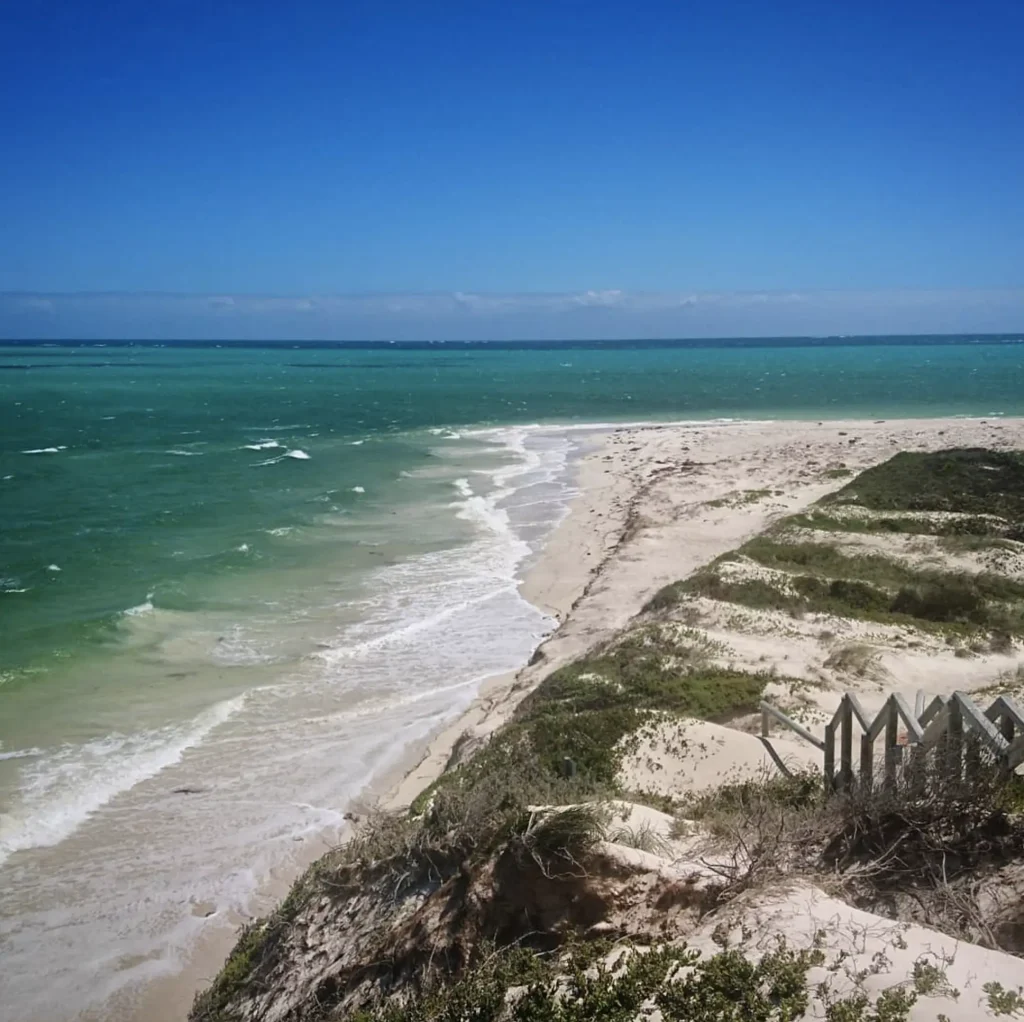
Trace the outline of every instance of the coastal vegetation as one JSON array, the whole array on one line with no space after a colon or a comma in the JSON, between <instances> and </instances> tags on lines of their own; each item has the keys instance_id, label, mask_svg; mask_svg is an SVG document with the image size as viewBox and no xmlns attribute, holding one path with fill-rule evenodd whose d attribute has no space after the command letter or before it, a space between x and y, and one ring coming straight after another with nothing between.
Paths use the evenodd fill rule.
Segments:
<instances>
[{"instance_id":1,"label":"coastal vegetation","mask_svg":"<svg viewBox=\"0 0 1024 1022\"><path fill-rule=\"evenodd\" d=\"M956 1002L961 993L947 977L948 962L921 957L891 982L880 982L906 944L897 926L856 969L841 942L842 923L823 927L799 947L779 932L752 951L745 926L723 912L801 884L904 927L919 925L968 943L1024 954L1024 917L1017 902L994 902L992 891L1024 863L1024 790L979 757L967 782L922 786L908 774L882 789L857 789L827 800L820 772L788 769L668 794L634 791L623 765L667 721L742 725L770 686L798 691L822 680L751 667L710 625L698 628L710 604L799 619L816 614L843 621L813 623L823 668L847 679L880 677L879 652L869 641L834 641L843 622L869 622L950 640L957 648L1005 654L1024 633L1024 575L921 562L884 544L866 549L843 540L855 532L938 537L953 555L972 555L1024 533L1024 458L1014 453L960 450L898 456L861 474L806 512L789 518L656 593L623 632L547 674L492 736L459 749L447 770L403 812L371 812L348 841L313 865L271 917L246 927L224 969L193 1005L192 1022L353 1020L363 1022L628 1022L657 1013L668 1022L795 1022L810 1006L828 1022L904 1022L927 997ZM994 977L985 989L989 1014L1020 1008L1015 990ZM673 754L686 758L687 738Z\"/></svg>"},{"instance_id":2,"label":"coastal vegetation","mask_svg":"<svg viewBox=\"0 0 1024 1022\"><path fill-rule=\"evenodd\" d=\"M789 525L832 532L898 533L941 536L1024 540L1024 453L973 448L928 452L902 452L885 462L865 470L845 486L821 500L814 508L786 520Z\"/></svg>"},{"instance_id":3,"label":"coastal vegetation","mask_svg":"<svg viewBox=\"0 0 1024 1022\"><path fill-rule=\"evenodd\" d=\"M1011 555L1024 553L1024 545L1014 538L1024 536L1024 454L970 449L922 453L905 452L869 469L807 511L781 520L768 532L723 555L692 576L664 587L646 604L645 611L666 614L693 596L793 615L820 614L961 635L1019 636L1024 634L1024 575L1013 576L990 570L951 570L914 564L911 556L844 548L843 534L862 533L939 537L941 550L957 555L995 550Z\"/></svg>"}]
</instances>

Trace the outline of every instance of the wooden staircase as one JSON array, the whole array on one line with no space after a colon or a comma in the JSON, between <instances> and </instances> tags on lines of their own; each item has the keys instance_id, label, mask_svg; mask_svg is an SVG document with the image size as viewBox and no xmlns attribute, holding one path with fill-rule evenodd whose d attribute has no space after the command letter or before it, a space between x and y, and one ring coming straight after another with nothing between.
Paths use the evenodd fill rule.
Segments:
<instances>
[{"instance_id":1,"label":"wooden staircase","mask_svg":"<svg viewBox=\"0 0 1024 1022\"><path fill-rule=\"evenodd\" d=\"M913 709L901 694L891 694L873 720L869 719L855 693L845 693L831 721L826 725L821 739L766 700L761 702L762 738L768 739L773 720L822 750L826 791L832 794L850 790L856 785L872 790L877 785L894 787L902 770L909 769L919 785L925 783L929 773L939 770L944 781L959 781L978 771L986 757L1009 776L1024 760L1024 714L1011 697L999 696L984 710L962 691L949 696L936 696L928 703L924 692L918 692ZM882 775L876 779L876 747L883 732ZM859 735L859 751L856 771L854 767L854 734ZM838 765L836 755L836 736L840 737Z\"/></svg>"}]
</instances>

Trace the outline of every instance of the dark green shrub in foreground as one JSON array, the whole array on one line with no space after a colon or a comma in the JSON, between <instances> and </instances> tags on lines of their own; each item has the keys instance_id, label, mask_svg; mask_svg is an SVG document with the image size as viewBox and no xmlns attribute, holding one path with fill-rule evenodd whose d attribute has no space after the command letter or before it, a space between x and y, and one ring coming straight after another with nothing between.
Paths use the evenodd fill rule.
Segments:
<instances>
[{"instance_id":1,"label":"dark green shrub in foreground","mask_svg":"<svg viewBox=\"0 0 1024 1022\"><path fill-rule=\"evenodd\" d=\"M628 948L610 968L586 953L586 945L576 945L560 957L538 958L520 950L490 951L479 965L445 986L435 987L401 1004L392 1003L350 1016L352 1022L542 1022L631 1022L644 1016L644 1007L653 1003L667 1022L794 1022L805 1014L811 1002L808 969L826 962L820 950L794 951L781 942L755 962L733 949L705 957L683 946L663 945L649 949ZM916 999L912 991L886 991L874 1006L863 994L835 1000L828 1007L829 1022L905 1022Z\"/></svg>"}]
</instances>

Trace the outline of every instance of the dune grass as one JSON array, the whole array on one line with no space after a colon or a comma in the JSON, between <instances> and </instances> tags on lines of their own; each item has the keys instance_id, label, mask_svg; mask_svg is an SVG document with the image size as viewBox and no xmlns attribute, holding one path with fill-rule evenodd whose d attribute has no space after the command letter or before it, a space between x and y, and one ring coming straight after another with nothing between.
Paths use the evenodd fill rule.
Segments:
<instances>
[{"instance_id":1,"label":"dune grass","mask_svg":"<svg viewBox=\"0 0 1024 1022\"><path fill-rule=\"evenodd\" d=\"M859 579L836 578L807 574L789 576L787 588L766 580L723 577L718 567L710 567L677 584L670 593L678 602L692 595L764 610L780 611L794 615L817 613L951 633L999 632L1014 635L1024 634L1024 604L1011 597L1018 583L993 575L976 576L968 574L932 572L911 573L897 591ZM996 598L1004 595L1008 603Z\"/></svg>"},{"instance_id":2,"label":"dune grass","mask_svg":"<svg viewBox=\"0 0 1024 1022\"><path fill-rule=\"evenodd\" d=\"M975 538L980 542L987 540L998 543L1008 532L1020 532L1004 520L975 516L948 519L891 515L879 516L839 516L817 509L787 517L780 525L827 532L848 533L926 535L954 538Z\"/></svg>"},{"instance_id":3,"label":"dune grass","mask_svg":"<svg viewBox=\"0 0 1024 1022\"><path fill-rule=\"evenodd\" d=\"M823 502L827 504L853 504L875 511L917 511L954 512L971 515L996 515L1014 521L1024 520L1024 453L1015 451L999 451L980 448L965 448L930 452L902 452L880 465L867 469Z\"/></svg>"},{"instance_id":4,"label":"dune grass","mask_svg":"<svg viewBox=\"0 0 1024 1022\"><path fill-rule=\"evenodd\" d=\"M698 632L687 630L679 636L651 627L639 629L611 647L582 658L552 673L519 705L509 725L478 758L472 772L493 768L489 761L515 747L528 748L542 777L557 778L570 771L578 787L615 792L624 748L623 742L655 715L666 713L722 721L756 709L769 676L714 665L710 659L721 650Z\"/></svg>"},{"instance_id":5,"label":"dune grass","mask_svg":"<svg viewBox=\"0 0 1024 1022\"><path fill-rule=\"evenodd\" d=\"M1004 601L1024 600L1024 582L993 573L946 572L915 568L896 559L880 554L846 554L830 544L805 542L786 543L770 537L760 536L740 547L734 556L741 555L772 569L821 577L863 581L877 587L892 588L910 586L915 587L970 588L982 599Z\"/></svg>"},{"instance_id":6,"label":"dune grass","mask_svg":"<svg viewBox=\"0 0 1024 1022\"><path fill-rule=\"evenodd\" d=\"M1024 453L968 448L929 452L902 452L882 464L867 469L843 487L819 501L812 510L789 517L783 524L808 529L835 532L918 534L954 537L1024 539ZM863 509L868 514L841 514L842 507ZM959 516L952 518L942 516L950 512Z\"/></svg>"}]
</instances>

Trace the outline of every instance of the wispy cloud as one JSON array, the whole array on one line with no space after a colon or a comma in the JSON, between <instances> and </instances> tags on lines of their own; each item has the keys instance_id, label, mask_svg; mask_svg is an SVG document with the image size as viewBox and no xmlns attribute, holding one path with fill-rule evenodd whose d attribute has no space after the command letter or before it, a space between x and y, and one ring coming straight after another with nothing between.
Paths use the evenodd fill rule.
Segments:
<instances>
[{"instance_id":1,"label":"wispy cloud","mask_svg":"<svg viewBox=\"0 0 1024 1022\"><path fill-rule=\"evenodd\" d=\"M1024 331L1024 290L907 291L633 292L610 288L553 293L394 293L282 296L278 295L130 293L0 293L0 336L5 337L316 339L510 339L751 336Z\"/></svg>"}]
</instances>

